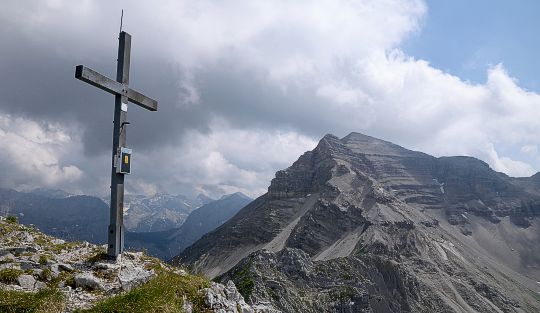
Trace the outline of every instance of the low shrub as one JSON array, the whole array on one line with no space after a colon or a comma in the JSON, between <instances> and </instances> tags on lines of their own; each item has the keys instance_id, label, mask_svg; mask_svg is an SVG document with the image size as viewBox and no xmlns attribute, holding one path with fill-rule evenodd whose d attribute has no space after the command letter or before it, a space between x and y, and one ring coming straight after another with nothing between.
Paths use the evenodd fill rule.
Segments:
<instances>
[{"instance_id":1,"label":"low shrub","mask_svg":"<svg viewBox=\"0 0 540 313\"><path fill-rule=\"evenodd\" d=\"M7 284L12 284L16 282L18 277L23 273L22 271L17 269L7 268L8 269L4 269L0 270L0 282Z\"/></svg>"}]
</instances>

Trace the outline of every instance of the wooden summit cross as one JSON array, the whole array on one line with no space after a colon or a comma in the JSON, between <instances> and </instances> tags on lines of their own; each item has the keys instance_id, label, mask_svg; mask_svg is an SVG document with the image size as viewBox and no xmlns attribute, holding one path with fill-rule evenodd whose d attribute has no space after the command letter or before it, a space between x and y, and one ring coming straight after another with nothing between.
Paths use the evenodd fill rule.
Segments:
<instances>
[{"instance_id":1,"label":"wooden summit cross","mask_svg":"<svg viewBox=\"0 0 540 313\"><path fill-rule=\"evenodd\" d=\"M127 105L129 101L151 111L157 111L157 101L154 100L134 90L129 88L129 74L131 41L131 37L127 32L120 32L117 65L117 74L116 81L100 74L82 65L76 66L75 77L76 78L115 95L115 101L113 135L110 210L110 222L108 230L108 245L107 254L110 259L116 259L123 251L124 240L123 217L124 193L124 174L130 174L131 166L131 149L126 148L126 131L125 126L129 124L127 121Z\"/></svg>"}]
</instances>

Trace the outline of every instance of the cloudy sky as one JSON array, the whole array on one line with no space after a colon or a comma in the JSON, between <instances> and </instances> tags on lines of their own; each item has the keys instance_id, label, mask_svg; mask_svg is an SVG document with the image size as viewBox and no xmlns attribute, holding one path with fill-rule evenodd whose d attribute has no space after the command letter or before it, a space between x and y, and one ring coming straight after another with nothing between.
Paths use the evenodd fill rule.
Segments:
<instances>
[{"instance_id":1,"label":"cloudy sky","mask_svg":"<svg viewBox=\"0 0 540 313\"><path fill-rule=\"evenodd\" d=\"M158 112L148 112L132 104L129 109L128 144L134 150L132 175L128 177L128 192L152 194L157 191L192 195L202 191L213 197L240 190L253 197L264 193L276 170L286 168L305 151L312 149L323 134L332 133L341 137L355 130L435 155L467 155L477 157L510 176L529 176L540 169L540 63L538 59L540 45L539 1L468 0L440 1L403 0L251 1L131 1L5 0L0 15L0 187L24 189L39 187L60 188L76 193L105 195L108 191L112 126L113 96L74 79L74 65L83 64L114 78L120 11L124 8L124 30L132 35L130 86L160 101Z\"/></svg>"}]
</instances>

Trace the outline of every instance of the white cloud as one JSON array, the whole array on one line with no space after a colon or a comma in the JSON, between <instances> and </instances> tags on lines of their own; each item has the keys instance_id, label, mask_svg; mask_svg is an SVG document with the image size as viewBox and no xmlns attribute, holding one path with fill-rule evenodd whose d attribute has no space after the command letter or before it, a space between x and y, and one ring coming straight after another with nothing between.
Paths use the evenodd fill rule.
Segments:
<instances>
[{"instance_id":1,"label":"white cloud","mask_svg":"<svg viewBox=\"0 0 540 313\"><path fill-rule=\"evenodd\" d=\"M196 131L191 132L186 136L182 145L177 147L170 147L151 155L142 156L137 160L141 169L145 171L143 176L157 182L162 186L168 186L168 191L174 193L175 187L179 189L187 185L191 186L191 192L201 192L214 197L218 197L224 194L239 191L253 197L258 196L266 192L269 182L273 177L276 169L282 169L287 167L306 151L315 148L316 141L291 131L258 131L234 129L222 122L213 121L210 133L206 135Z\"/></svg>"},{"instance_id":2,"label":"white cloud","mask_svg":"<svg viewBox=\"0 0 540 313\"><path fill-rule=\"evenodd\" d=\"M61 160L62 156L70 151L69 146L73 146L70 136L57 125L41 125L33 121L18 117L14 117L7 115L0 115L0 155L2 174L0 179L3 186L16 187L28 187L53 186L64 183L76 182L83 173L78 167L71 164L63 164Z\"/></svg>"}]
</instances>

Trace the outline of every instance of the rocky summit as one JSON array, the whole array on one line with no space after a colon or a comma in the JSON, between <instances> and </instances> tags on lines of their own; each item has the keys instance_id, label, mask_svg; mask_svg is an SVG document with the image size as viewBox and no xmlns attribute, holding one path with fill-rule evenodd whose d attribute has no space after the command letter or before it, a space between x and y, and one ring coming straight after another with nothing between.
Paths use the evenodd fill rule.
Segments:
<instances>
[{"instance_id":1,"label":"rocky summit","mask_svg":"<svg viewBox=\"0 0 540 313\"><path fill-rule=\"evenodd\" d=\"M205 277L191 275L182 269L165 264L140 252L125 252L115 261L107 260L104 246L93 245L87 242L69 242L46 235L35 228L18 224L14 215L6 218L0 216L0 312L34 312L39 313L82 312L166 312L271 313L279 312L267 304L248 305L232 281L228 282L224 285L208 281Z\"/></svg>"},{"instance_id":2,"label":"rocky summit","mask_svg":"<svg viewBox=\"0 0 540 313\"><path fill-rule=\"evenodd\" d=\"M353 133L341 139L327 134L314 150L305 153L290 167L277 173L266 193L241 210L238 214L213 232L206 235L173 260L178 263L187 263L199 271L219 281L232 280L249 303L271 303L275 308L287 312L540 312L540 182L538 175L528 178L513 178L493 170L485 162L469 157L435 157L362 134Z\"/></svg>"}]
</instances>

